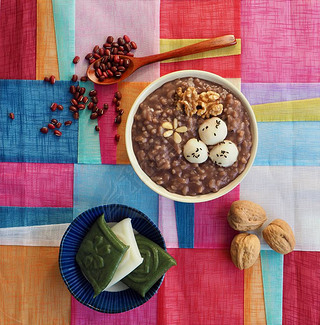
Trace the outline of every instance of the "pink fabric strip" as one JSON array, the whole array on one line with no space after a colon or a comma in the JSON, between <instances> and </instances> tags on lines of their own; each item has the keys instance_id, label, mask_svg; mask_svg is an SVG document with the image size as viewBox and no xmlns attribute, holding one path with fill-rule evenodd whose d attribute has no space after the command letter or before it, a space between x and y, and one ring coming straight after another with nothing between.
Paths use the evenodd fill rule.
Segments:
<instances>
[{"instance_id":1,"label":"pink fabric strip","mask_svg":"<svg viewBox=\"0 0 320 325\"><path fill-rule=\"evenodd\" d=\"M94 325L98 324L119 325L132 325L136 324L143 325L157 325L157 295L156 295L143 305L132 310L119 314L106 314L95 311L83 305L76 300L72 296L71 311L71 325Z\"/></svg>"},{"instance_id":2,"label":"pink fabric strip","mask_svg":"<svg viewBox=\"0 0 320 325\"><path fill-rule=\"evenodd\" d=\"M0 206L7 206L34 207L73 207L73 164L53 164L31 163L0 163Z\"/></svg>"},{"instance_id":3,"label":"pink fabric strip","mask_svg":"<svg viewBox=\"0 0 320 325\"><path fill-rule=\"evenodd\" d=\"M36 79L36 41L37 19L37 0L1 0L0 3L0 79Z\"/></svg>"},{"instance_id":4,"label":"pink fabric strip","mask_svg":"<svg viewBox=\"0 0 320 325\"><path fill-rule=\"evenodd\" d=\"M115 136L117 133L117 125L114 121L116 116L116 114L112 100L113 97L118 88L116 83L115 85L105 86L95 85L94 87L97 92L97 96L99 100L98 107L103 107L104 102L109 105L109 109L105 113L104 115L99 118L98 123L100 127L99 137L100 141L101 163L104 164L116 164L117 143L115 140Z\"/></svg>"},{"instance_id":5,"label":"pink fabric strip","mask_svg":"<svg viewBox=\"0 0 320 325\"><path fill-rule=\"evenodd\" d=\"M296 251L284 256L283 292L283 325L298 324L320 324L320 283L319 279L320 261L320 252L306 252Z\"/></svg>"},{"instance_id":6,"label":"pink fabric strip","mask_svg":"<svg viewBox=\"0 0 320 325\"><path fill-rule=\"evenodd\" d=\"M178 240L176 220L174 201L166 198L159 195L159 227L162 234L165 240L167 248L179 248Z\"/></svg>"},{"instance_id":7,"label":"pink fabric strip","mask_svg":"<svg viewBox=\"0 0 320 325\"><path fill-rule=\"evenodd\" d=\"M227 194L217 199L208 202L195 204L195 221L194 248L229 248L233 237L237 233L227 224L227 214L233 201L239 200L239 186Z\"/></svg>"},{"instance_id":8,"label":"pink fabric strip","mask_svg":"<svg viewBox=\"0 0 320 325\"><path fill-rule=\"evenodd\" d=\"M242 44L242 82L264 82L268 83L281 82L291 82L295 83L314 82L320 82L320 62L319 58L320 48L320 2L317 0L279 0L275 1L263 0L259 1L251 0L245 0L241 2L242 6L241 10Z\"/></svg>"},{"instance_id":9,"label":"pink fabric strip","mask_svg":"<svg viewBox=\"0 0 320 325\"><path fill-rule=\"evenodd\" d=\"M116 38L121 37L126 34L137 43L138 48L135 52L135 56L141 57L157 53L159 53L159 14L160 0L137 0L133 1L123 0L112 1L100 0L95 0L92 4L88 4L88 0L76 0L76 48L75 53L81 57L81 61L76 66L76 73L80 76L85 75L87 62L84 58L87 53L92 51L93 47L96 45L102 46L105 42L108 34ZM159 64L153 64L140 70L126 81L152 81L159 76Z\"/></svg>"}]
</instances>

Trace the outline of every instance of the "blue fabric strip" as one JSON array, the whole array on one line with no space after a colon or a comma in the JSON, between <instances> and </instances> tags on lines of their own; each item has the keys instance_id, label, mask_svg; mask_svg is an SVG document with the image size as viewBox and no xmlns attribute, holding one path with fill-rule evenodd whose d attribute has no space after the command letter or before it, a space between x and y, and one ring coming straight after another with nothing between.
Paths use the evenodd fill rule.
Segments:
<instances>
[{"instance_id":1,"label":"blue fabric strip","mask_svg":"<svg viewBox=\"0 0 320 325\"><path fill-rule=\"evenodd\" d=\"M175 202L175 209L177 229L179 248L194 248L194 204L188 203Z\"/></svg>"},{"instance_id":2,"label":"blue fabric strip","mask_svg":"<svg viewBox=\"0 0 320 325\"><path fill-rule=\"evenodd\" d=\"M91 164L101 164L101 157L99 136L99 132L95 131L95 127L98 123L97 120L90 120L91 111L86 109L80 112L79 127L78 159L78 163ZM87 81L89 82L80 82L80 86L86 88L86 97L88 94L91 90L94 90L94 83Z\"/></svg>"},{"instance_id":3,"label":"blue fabric strip","mask_svg":"<svg viewBox=\"0 0 320 325\"><path fill-rule=\"evenodd\" d=\"M17 227L55 224L68 223L72 222L73 218L73 208L57 208L35 207L0 207L0 228Z\"/></svg>"},{"instance_id":4,"label":"blue fabric strip","mask_svg":"<svg viewBox=\"0 0 320 325\"><path fill-rule=\"evenodd\" d=\"M72 61L75 56L75 0L52 0L53 12L54 18L57 49L58 60L60 80L70 80L72 75L74 73L75 69L74 65Z\"/></svg>"},{"instance_id":5,"label":"blue fabric strip","mask_svg":"<svg viewBox=\"0 0 320 325\"><path fill-rule=\"evenodd\" d=\"M27 162L50 163L77 163L78 133L78 122L72 119L72 115L68 108L72 97L69 91L70 82L58 81L53 85L43 81L25 80L0 80L0 128L1 132L0 141L0 162ZM63 125L60 129L62 136L57 138L50 129L48 134L41 134L40 128L47 125L53 117L62 123L67 120L72 120L73 124L67 127ZM64 110L50 111L50 105L55 102L64 106ZM9 112L15 113L15 119L11 120L8 116Z\"/></svg>"},{"instance_id":6,"label":"blue fabric strip","mask_svg":"<svg viewBox=\"0 0 320 325\"><path fill-rule=\"evenodd\" d=\"M282 325L282 309L283 287L283 255L271 250L265 250L261 252L261 258L262 272L265 304L266 316L267 324Z\"/></svg>"},{"instance_id":7,"label":"blue fabric strip","mask_svg":"<svg viewBox=\"0 0 320 325\"><path fill-rule=\"evenodd\" d=\"M254 165L259 166L277 165L290 166L320 166L320 122L307 121L309 122L262 122L258 123L259 141L257 154Z\"/></svg>"},{"instance_id":8,"label":"blue fabric strip","mask_svg":"<svg viewBox=\"0 0 320 325\"><path fill-rule=\"evenodd\" d=\"M142 182L135 173L131 165L82 165L75 165L74 172L74 218L87 209L97 206L107 204L123 204L137 209L145 213L158 226L158 195L146 186Z\"/></svg>"}]
</instances>

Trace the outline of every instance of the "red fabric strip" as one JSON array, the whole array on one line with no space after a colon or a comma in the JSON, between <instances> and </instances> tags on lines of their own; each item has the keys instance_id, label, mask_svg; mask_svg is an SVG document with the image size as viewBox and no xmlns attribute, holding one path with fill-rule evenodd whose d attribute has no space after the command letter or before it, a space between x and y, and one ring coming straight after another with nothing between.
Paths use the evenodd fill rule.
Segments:
<instances>
[{"instance_id":1,"label":"red fabric strip","mask_svg":"<svg viewBox=\"0 0 320 325\"><path fill-rule=\"evenodd\" d=\"M37 19L37 0L1 0L0 3L0 79L36 79L36 41Z\"/></svg>"},{"instance_id":2,"label":"red fabric strip","mask_svg":"<svg viewBox=\"0 0 320 325\"><path fill-rule=\"evenodd\" d=\"M73 164L53 164L31 163L0 163L0 206L7 206L34 207L73 207Z\"/></svg>"},{"instance_id":3,"label":"red fabric strip","mask_svg":"<svg viewBox=\"0 0 320 325\"><path fill-rule=\"evenodd\" d=\"M177 1L167 0L161 0L160 13L160 38L211 38L227 34L233 34L237 37L240 37L240 0L228 0L220 1L204 0L200 1L196 0L181 0Z\"/></svg>"},{"instance_id":4,"label":"red fabric strip","mask_svg":"<svg viewBox=\"0 0 320 325\"><path fill-rule=\"evenodd\" d=\"M71 313L71 325L82 325L97 324L120 325L133 325L137 324L142 325L156 325L157 315L157 296L153 296L149 301L135 309L123 313L117 314L106 314L95 311L83 305L76 300L72 296Z\"/></svg>"},{"instance_id":5,"label":"red fabric strip","mask_svg":"<svg viewBox=\"0 0 320 325\"><path fill-rule=\"evenodd\" d=\"M94 87L97 92L97 95L99 100L98 107L102 108L104 103L106 103L109 105L109 109L105 113L98 121L98 125L100 126L99 138L100 138L101 164L116 164L117 143L115 140L115 136L117 133L117 124L114 123L115 117L116 117L115 106L112 102L114 95L117 90L117 84L108 86L100 86L95 84Z\"/></svg>"},{"instance_id":6,"label":"red fabric strip","mask_svg":"<svg viewBox=\"0 0 320 325\"><path fill-rule=\"evenodd\" d=\"M227 218L228 212L233 201L239 200L239 192L240 186L237 186L236 188L227 194L217 199L207 202L195 204L195 223L194 246L196 248L222 248L229 249L231 241L237 233L228 225Z\"/></svg>"},{"instance_id":7,"label":"red fabric strip","mask_svg":"<svg viewBox=\"0 0 320 325\"><path fill-rule=\"evenodd\" d=\"M243 292L244 280L243 271L238 270L232 263L228 250L192 249L174 249L172 248L167 251L177 260L177 266L172 267L166 274L164 281L158 293L158 321L157 325L194 324L243 324L244 318L244 296Z\"/></svg>"},{"instance_id":8,"label":"red fabric strip","mask_svg":"<svg viewBox=\"0 0 320 325\"><path fill-rule=\"evenodd\" d=\"M320 324L320 283L319 279L320 261L320 252L304 252L296 251L284 256L283 294L283 324L287 325L292 324Z\"/></svg>"},{"instance_id":9,"label":"red fabric strip","mask_svg":"<svg viewBox=\"0 0 320 325\"><path fill-rule=\"evenodd\" d=\"M192 69L208 71L219 75L226 78L241 78L241 59L240 55L235 55L233 56L221 57L192 60L178 62L166 63L160 63L160 74L161 76L174 71L181 70Z\"/></svg>"}]
</instances>

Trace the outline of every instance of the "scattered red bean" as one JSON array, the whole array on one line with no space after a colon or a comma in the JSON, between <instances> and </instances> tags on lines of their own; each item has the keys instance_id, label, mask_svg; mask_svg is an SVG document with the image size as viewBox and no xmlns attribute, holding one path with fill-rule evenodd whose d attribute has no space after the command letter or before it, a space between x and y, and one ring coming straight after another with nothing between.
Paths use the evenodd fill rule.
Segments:
<instances>
[{"instance_id":1,"label":"scattered red bean","mask_svg":"<svg viewBox=\"0 0 320 325\"><path fill-rule=\"evenodd\" d=\"M57 105L58 110L63 110L63 106L61 105Z\"/></svg>"},{"instance_id":2,"label":"scattered red bean","mask_svg":"<svg viewBox=\"0 0 320 325\"><path fill-rule=\"evenodd\" d=\"M92 109L94 106L95 105L91 102L90 102L87 107L89 110L93 110Z\"/></svg>"},{"instance_id":3,"label":"scattered red bean","mask_svg":"<svg viewBox=\"0 0 320 325\"><path fill-rule=\"evenodd\" d=\"M126 43L130 43L130 39L128 35L124 35L123 38Z\"/></svg>"},{"instance_id":4,"label":"scattered red bean","mask_svg":"<svg viewBox=\"0 0 320 325\"><path fill-rule=\"evenodd\" d=\"M81 110L85 109L85 105L83 104L78 104L77 106L79 110Z\"/></svg>"},{"instance_id":5,"label":"scattered red bean","mask_svg":"<svg viewBox=\"0 0 320 325\"><path fill-rule=\"evenodd\" d=\"M137 49L137 44L133 41L131 41L130 44L132 48L133 49Z\"/></svg>"},{"instance_id":6,"label":"scattered red bean","mask_svg":"<svg viewBox=\"0 0 320 325\"><path fill-rule=\"evenodd\" d=\"M106 42L108 43L112 43L114 39L113 36L108 36Z\"/></svg>"},{"instance_id":7,"label":"scattered red bean","mask_svg":"<svg viewBox=\"0 0 320 325\"><path fill-rule=\"evenodd\" d=\"M93 98L91 99L93 103L97 104L98 102L98 100L96 96L93 96L95 97L91 97Z\"/></svg>"},{"instance_id":8,"label":"scattered red bean","mask_svg":"<svg viewBox=\"0 0 320 325\"><path fill-rule=\"evenodd\" d=\"M97 112L98 109L96 104L93 104L92 110L92 114L93 113Z\"/></svg>"},{"instance_id":9,"label":"scattered red bean","mask_svg":"<svg viewBox=\"0 0 320 325\"><path fill-rule=\"evenodd\" d=\"M98 115L95 111L94 114L93 112L90 116L90 119L95 120L93 119L97 119Z\"/></svg>"},{"instance_id":10,"label":"scattered red bean","mask_svg":"<svg viewBox=\"0 0 320 325\"><path fill-rule=\"evenodd\" d=\"M112 100L113 103L116 103L118 101L116 97L115 96Z\"/></svg>"},{"instance_id":11,"label":"scattered red bean","mask_svg":"<svg viewBox=\"0 0 320 325\"><path fill-rule=\"evenodd\" d=\"M117 124L120 124L121 122L121 116L119 115L117 116L116 117L114 122Z\"/></svg>"},{"instance_id":12,"label":"scattered red bean","mask_svg":"<svg viewBox=\"0 0 320 325\"><path fill-rule=\"evenodd\" d=\"M85 96L84 98L83 96L82 102L86 104L88 101L89 100L87 96Z\"/></svg>"},{"instance_id":13,"label":"scattered red bean","mask_svg":"<svg viewBox=\"0 0 320 325\"><path fill-rule=\"evenodd\" d=\"M62 134L62 132L58 130L54 130L54 135L58 136L59 138Z\"/></svg>"},{"instance_id":14,"label":"scattered red bean","mask_svg":"<svg viewBox=\"0 0 320 325\"><path fill-rule=\"evenodd\" d=\"M49 123L48 126L49 129L55 129L55 125L51 123Z\"/></svg>"},{"instance_id":15,"label":"scattered red bean","mask_svg":"<svg viewBox=\"0 0 320 325\"><path fill-rule=\"evenodd\" d=\"M74 75L72 76L71 81L76 82L78 80L78 76L76 74L72 74Z\"/></svg>"},{"instance_id":16,"label":"scattered red bean","mask_svg":"<svg viewBox=\"0 0 320 325\"><path fill-rule=\"evenodd\" d=\"M116 112L118 112L122 109L118 106L116 106L115 109Z\"/></svg>"},{"instance_id":17,"label":"scattered red bean","mask_svg":"<svg viewBox=\"0 0 320 325\"><path fill-rule=\"evenodd\" d=\"M45 134L49 133L48 132L48 128L47 127L43 127L40 129L40 133L41 132Z\"/></svg>"},{"instance_id":18,"label":"scattered red bean","mask_svg":"<svg viewBox=\"0 0 320 325\"><path fill-rule=\"evenodd\" d=\"M97 125L96 124L95 129L98 133L100 131L100 127Z\"/></svg>"},{"instance_id":19,"label":"scattered red bean","mask_svg":"<svg viewBox=\"0 0 320 325\"><path fill-rule=\"evenodd\" d=\"M78 100L77 98L78 102L82 102L83 100L83 96L81 95L79 95Z\"/></svg>"},{"instance_id":20,"label":"scattered red bean","mask_svg":"<svg viewBox=\"0 0 320 325\"><path fill-rule=\"evenodd\" d=\"M74 106L69 106L69 110L72 112L76 112L79 110Z\"/></svg>"},{"instance_id":21,"label":"scattered red bean","mask_svg":"<svg viewBox=\"0 0 320 325\"><path fill-rule=\"evenodd\" d=\"M80 81L84 82L88 81L88 77L86 76L82 76L80 79Z\"/></svg>"},{"instance_id":22,"label":"scattered red bean","mask_svg":"<svg viewBox=\"0 0 320 325\"><path fill-rule=\"evenodd\" d=\"M101 109L97 109L97 112L98 116L102 116L104 114L104 110L100 108Z\"/></svg>"},{"instance_id":23,"label":"scattered red bean","mask_svg":"<svg viewBox=\"0 0 320 325\"><path fill-rule=\"evenodd\" d=\"M12 113L9 113L10 120L11 118L12 120L16 118L15 117L14 113L10 112Z\"/></svg>"},{"instance_id":24,"label":"scattered red bean","mask_svg":"<svg viewBox=\"0 0 320 325\"><path fill-rule=\"evenodd\" d=\"M75 94L76 90L76 88L73 84L72 87L71 85L69 91L71 94Z\"/></svg>"},{"instance_id":25,"label":"scattered red bean","mask_svg":"<svg viewBox=\"0 0 320 325\"><path fill-rule=\"evenodd\" d=\"M89 92L89 96L92 97L96 96L97 94L98 93L94 90L92 90Z\"/></svg>"},{"instance_id":26,"label":"scattered red bean","mask_svg":"<svg viewBox=\"0 0 320 325\"><path fill-rule=\"evenodd\" d=\"M51 119L51 123L55 125L58 123L57 119Z\"/></svg>"},{"instance_id":27,"label":"scattered red bean","mask_svg":"<svg viewBox=\"0 0 320 325\"><path fill-rule=\"evenodd\" d=\"M117 100L115 104L116 104L117 108L118 107L121 105L121 101L119 100Z\"/></svg>"},{"instance_id":28,"label":"scattered red bean","mask_svg":"<svg viewBox=\"0 0 320 325\"><path fill-rule=\"evenodd\" d=\"M119 115L123 115L124 111L123 109L120 109L118 112Z\"/></svg>"},{"instance_id":29,"label":"scattered red bean","mask_svg":"<svg viewBox=\"0 0 320 325\"><path fill-rule=\"evenodd\" d=\"M118 142L119 142L120 138L120 136L121 135L117 134L115 136L115 141Z\"/></svg>"},{"instance_id":30,"label":"scattered red bean","mask_svg":"<svg viewBox=\"0 0 320 325\"><path fill-rule=\"evenodd\" d=\"M55 76L53 75L51 75L49 79L50 83L53 84L55 83Z\"/></svg>"},{"instance_id":31,"label":"scattered red bean","mask_svg":"<svg viewBox=\"0 0 320 325\"><path fill-rule=\"evenodd\" d=\"M62 125L61 121L60 123L59 121L56 125L57 128L60 128Z\"/></svg>"},{"instance_id":32,"label":"scattered red bean","mask_svg":"<svg viewBox=\"0 0 320 325\"><path fill-rule=\"evenodd\" d=\"M72 123L72 121L70 120L66 121L64 123L65 126L70 126Z\"/></svg>"},{"instance_id":33,"label":"scattered red bean","mask_svg":"<svg viewBox=\"0 0 320 325\"><path fill-rule=\"evenodd\" d=\"M88 53L85 57L86 60L90 60L92 58L93 54L94 53Z\"/></svg>"},{"instance_id":34,"label":"scattered red bean","mask_svg":"<svg viewBox=\"0 0 320 325\"><path fill-rule=\"evenodd\" d=\"M77 100L73 98L73 99L70 100L71 104L75 106L78 105L78 101Z\"/></svg>"},{"instance_id":35,"label":"scattered red bean","mask_svg":"<svg viewBox=\"0 0 320 325\"><path fill-rule=\"evenodd\" d=\"M95 45L93 49L93 53L97 53L99 49L99 46L97 45Z\"/></svg>"},{"instance_id":36,"label":"scattered red bean","mask_svg":"<svg viewBox=\"0 0 320 325\"><path fill-rule=\"evenodd\" d=\"M108 110L109 107L107 103L105 103L103 107L105 109L103 110Z\"/></svg>"},{"instance_id":37,"label":"scattered red bean","mask_svg":"<svg viewBox=\"0 0 320 325\"><path fill-rule=\"evenodd\" d=\"M78 112L74 112L73 114L73 118L77 120L78 118L79 120L79 113Z\"/></svg>"},{"instance_id":38,"label":"scattered red bean","mask_svg":"<svg viewBox=\"0 0 320 325\"><path fill-rule=\"evenodd\" d=\"M87 88L81 87L79 90L80 95L83 95L85 93L86 89Z\"/></svg>"},{"instance_id":39,"label":"scattered red bean","mask_svg":"<svg viewBox=\"0 0 320 325\"><path fill-rule=\"evenodd\" d=\"M50 107L51 111L56 111L58 105L56 104L58 103L52 103Z\"/></svg>"},{"instance_id":40,"label":"scattered red bean","mask_svg":"<svg viewBox=\"0 0 320 325\"><path fill-rule=\"evenodd\" d=\"M73 60L73 63L76 64L79 62L80 58L79 56L75 56Z\"/></svg>"},{"instance_id":41,"label":"scattered red bean","mask_svg":"<svg viewBox=\"0 0 320 325\"><path fill-rule=\"evenodd\" d=\"M45 76L47 77L44 77L44 81L47 82L51 81L50 80L49 77Z\"/></svg>"},{"instance_id":42,"label":"scattered red bean","mask_svg":"<svg viewBox=\"0 0 320 325\"><path fill-rule=\"evenodd\" d=\"M74 95L74 99L78 100L79 96L80 98L80 93L78 90Z\"/></svg>"}]
</instances>

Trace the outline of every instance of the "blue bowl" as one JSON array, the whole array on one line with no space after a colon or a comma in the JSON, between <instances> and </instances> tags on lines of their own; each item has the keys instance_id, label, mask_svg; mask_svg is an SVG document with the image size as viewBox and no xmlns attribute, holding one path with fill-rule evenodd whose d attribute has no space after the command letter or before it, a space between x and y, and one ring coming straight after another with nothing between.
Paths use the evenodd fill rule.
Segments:
<instances>
[{"instance_id":1,"label":"blue bowl","mask_svg":"<svg viewBox=\"0 0 320 325\"><path fill-rule=\"evenodd\" d=\"M118 222L125 218L131 218L133 228L141 234L156 243L164 249L166 249L164 240L157 226L143 213L133 208L127 206L115 204L96 207L88 210L79 215L70 225L66 231L61 241L59 255L59 266L61 275L71 294L81 303L88 307L100 312L107 313L121 313L135 308L147 302L158 290L163 280L164 276L159 279L147 293L144 298L130 288L123 291L115 292L103 292L93 299L94 293L93 288L83 275L77 263L75 258L81 243L83 239L97 218L104 213L106 222Z\"/></svg>"}]
</instances>

